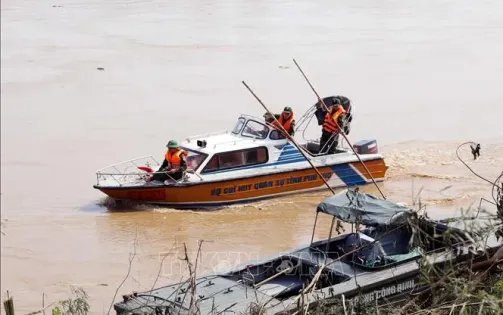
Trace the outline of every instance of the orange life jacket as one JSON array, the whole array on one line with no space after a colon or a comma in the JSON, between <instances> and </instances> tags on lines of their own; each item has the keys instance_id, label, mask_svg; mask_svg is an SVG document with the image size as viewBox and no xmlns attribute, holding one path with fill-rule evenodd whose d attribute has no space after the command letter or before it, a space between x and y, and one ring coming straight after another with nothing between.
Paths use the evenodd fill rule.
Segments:
<instances>
[{"instance_id":1,"label":"orange life jacket","mask_svg":"<svg viewBox=\"0 0 503 315\"><path fill-rule=\"evenodd\" d=\"M338 105L337 107L337 111L333 114L331 114L332 110L332 106L326 114L325 117L323 125L323 130L330 133L334 133L338 131L339 129L337 123L336 123L338 119L341 114L346 112L342 106L343 105Z\"/></svg>"},{"instance_id":2,"label":"orange life jacket","mask_svg":"<svg viewBox=\"0 0 503 315\"><path fill-rule=\"evenodd\" d=\"M294 120L294 116L293 111L288 120L284 120L283 115L284 114L281 114L278 120L278 121L288 133L291 126L292 121Z\"/></svg>"},{"instance_id":3,"label":"orange life jacket","mask_svg":"<svg viewBox=\"0 0 503 315\"><path fill-rule=\"evenodd\" d=\"M171 167L171 169L176 169L180 168L181 162L181 160L180 155L183 154L186 156L189 154L184 150L182 149L178 149L175 153L171 154L168 149L165 155L165 159L170 163Z\"/></svg>"},{"instance_id":4,"label":"orange life jacket","mask_svg":"<svg viewBox=\"0 0 503 315\"><path fill-rule=\"evenodd\" d=\"M279 125L278 121L274 120L268 123L268 124L273 127L278 129L281 130L280 123Z\"/></svg>"}]
</instances>

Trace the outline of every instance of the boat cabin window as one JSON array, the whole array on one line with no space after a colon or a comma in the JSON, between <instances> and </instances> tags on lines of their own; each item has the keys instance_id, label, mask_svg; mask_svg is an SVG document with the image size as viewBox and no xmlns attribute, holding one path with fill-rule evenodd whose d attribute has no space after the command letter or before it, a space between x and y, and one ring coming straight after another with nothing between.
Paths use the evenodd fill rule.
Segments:
<instances>
[{"instance_id":1,"label":"boat cabin window","mask_svg":"<svg viewBox=\"0 0 503 315\"><path fill-rule=\"evenodd\" d=\"M273 140L277 140L286 139L286 137L279 131L275 129L273 130L272 130L269 136L270 139Z\"/></svg>"},{"instance_id":2,"label":"boat cabin window","mask_svg":"<svg viewBox=\"0 0 503 315\"><path fill-rule=\"evenodd\" d=\"M183 148L188 154L186 158L187 163L187 167L194 170L197 170L198 168L208 155L194 151L193 151L189 149Z\"/></svg>"},{"instance_id":3,"label":"boat cabin window","mask_svg":"<svg viewBox=\"0 0 503 315\"><path fill-rule=\"evenodd\" d=\"M253 148L249 149L226 152L215 154L210 160L201 173L209 173L214 172L220 170L240 167L265 163L268 161L268 155L267 148L263 147Z\"/></svg>"},{"instance_id":4,"label":"boat cabin window","mask_svg":"<svg viewBox=\"0 0 503 315\"><path fill-rule=\"evenodd\" d=\"M232 133L237 134L239 134L244 126L245 120L244 118L240 117L236 123L232 131Z\"/></svg>"},{"instance_id":5,"label":"boat cabin window","mask_svg":"<svg viewBox=\"0 0 503 315\"><path fill-rule=\"evenodd\" d=\"M258 139L265 139L269 133L269 127L268 127L264 124L258 122L254 120L248 120L242 132L242 136L250 137Z\"/></svg>"}]
</instances>

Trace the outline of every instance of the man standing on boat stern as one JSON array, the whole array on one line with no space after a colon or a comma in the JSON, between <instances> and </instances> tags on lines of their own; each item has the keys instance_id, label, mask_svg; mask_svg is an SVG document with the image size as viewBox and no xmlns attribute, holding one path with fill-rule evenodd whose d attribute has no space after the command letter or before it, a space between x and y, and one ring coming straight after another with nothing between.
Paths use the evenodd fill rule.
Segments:
<instances>
[{"instance_id":1,"label":"man standing on boat stern","mask_svg":"<svg viewBox=\"0 0 503 315\"><path fill-rule=\"evenodd\" d=\"M339 127L344 129L344 125L343 127L346 112L340 102L336 97L333 102L332 106L329 107L324 120L322 130L322 135L320 141L320 154L326 153L327 154L331 154L335 153L338 142L339 135L340 131Z\"/></svg>"},{"instance_id":2,"label":"man standing on boat stern","mask_svg":"<svg viewBox=\"0 0 503 315\"><path fill-rule=\"evenodd\" d=\"M147 179L147 182L154 181L164 181L168 179L178 180L182 178L187 168L187 163L186 158L187 152L180 148L176 140L170 140L166 146L168 149L165 155L164 161L157 172L151 177Z\"/></svg>"}]
</instances>

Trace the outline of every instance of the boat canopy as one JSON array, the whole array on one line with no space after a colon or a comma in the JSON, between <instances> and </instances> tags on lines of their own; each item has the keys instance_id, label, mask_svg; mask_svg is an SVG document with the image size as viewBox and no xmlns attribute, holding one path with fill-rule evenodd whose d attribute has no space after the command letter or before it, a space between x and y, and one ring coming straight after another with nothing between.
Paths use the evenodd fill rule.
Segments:
<instances>
[{"instance_id":1,"label":"boat canopy","mask_svg":"<svg viewBox=\"0 0 503 315\"><path fill-rule=\"evenodd\" d=\"M348 223L356 223L357 219L362 224L366 226L381 226L400 225L407 223L407 219L413 214L412 210L408 208L386 200L379 199L371 195L355 190L347 189L337 194L324 199L318 206L316 210L336 217L341 220Z\"/></svg>"}]
</instances>

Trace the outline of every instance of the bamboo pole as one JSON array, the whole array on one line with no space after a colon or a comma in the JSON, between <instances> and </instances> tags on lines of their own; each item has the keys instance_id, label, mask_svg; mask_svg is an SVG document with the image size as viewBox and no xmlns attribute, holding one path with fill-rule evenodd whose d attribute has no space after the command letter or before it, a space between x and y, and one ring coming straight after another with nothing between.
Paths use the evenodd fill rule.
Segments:
<instances>
[{"instance_id":1,"label":"bamboo pole","mask_svg":"<svg viewBox=\"0 0 503 315\"><path fill-rule=\"evenodd\" d=\"M251 89L243 80L242 82L243 84L256 99L262 106L274 119L277 124L281 129L287 138L303 155L312 167L320 177L328 188L334 195L336 193L335 192L312 162L305 151L304 150L288 133L285 129L278 121L276 118L269 110L266 106Z\"/></svg>"},{"instance_id":2,"label":"bamboo pole","mask_svg":"<svg viewBox=\"0 0 503 315\"><path fill-rule=\"evenodd\" d=\"M359 161L363 166L367 172L380 193L385 200L387 199L377 184L374 178L369 170L358 154L356 152L354 148L348 139L344 132L340 127L336 121L335 123L340 131L340 132L346 141L353 152L357 157ZM328 111L328 107L326 105L323 100L316 91L307 77L301 68L298 64L294 58L293 60L294 62L297 67L317 97L319 101L323 106L325 111Z\"/></svg>"}]
</instances>

